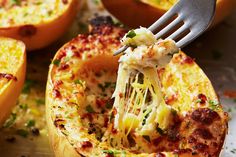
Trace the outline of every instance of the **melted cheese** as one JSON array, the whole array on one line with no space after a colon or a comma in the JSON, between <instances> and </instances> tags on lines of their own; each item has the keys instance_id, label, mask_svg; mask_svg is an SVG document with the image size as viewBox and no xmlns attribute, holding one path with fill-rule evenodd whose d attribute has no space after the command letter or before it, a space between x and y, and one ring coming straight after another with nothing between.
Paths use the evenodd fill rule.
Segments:
<instances>
[{"instance_id":1,"label":"melted cheese","mask_svg":"<svg viewBox=\"0 0 236 157\"><path fill-rule=\"evenodd\" d=\"M163 130L167 128L169 124L171 113L171 107L165 104L161 90L160 83L157 72L157 68L162 67L169 63L174 53L178 52L179 50L175 45L174 41L170 40L160 40L153 42L154 41L147 42L148 44L153 43L149 46L145 45L141 45L134 49L130 48L126 50L125 54L119 59L120 63L118 73L117 83L115 91L113 95L115 98L114 107L117 111L114 122L114 128L117 129L120 135L120 138L116 138L116 144L121 144L124 146L131 146L128 137L131 132L139 136L144 136L157 137L156 129L159 128ZM152 34L153 37L150 37L150 31L147 31L148 35L140 35L142 39L146 36L148 40L149 38L153 39L154 35ZM143 33L143 28L141 28Z\"/></svg>"},{"instance_id":2,"label":"melted cheese","mask_svg":"<svg viewBox=\"0 0 236 157\"><path fill-rule=\"evenodd\" d=\"M0 1L0 27L6 27L19 25L26 24L36 24L48 22L62 14L67 8L70 0L67 1L69 2L65 2L62 0L29 0L21 1L19 0L15 1L11 0L7 0L3 2Z\"/></svg>"}]
</instances>

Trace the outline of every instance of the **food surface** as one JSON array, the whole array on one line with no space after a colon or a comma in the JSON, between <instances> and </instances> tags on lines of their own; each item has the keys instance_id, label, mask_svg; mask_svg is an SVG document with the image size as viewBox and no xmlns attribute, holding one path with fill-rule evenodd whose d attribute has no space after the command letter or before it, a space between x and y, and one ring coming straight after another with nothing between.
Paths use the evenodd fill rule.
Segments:
<instances>
[{"instance_id":1,"label":"food surface","mask_svg":"<svg viewBox=\"0 0 236 157\"><path fill-rule=\"evenodd\" d=\"M130 53L136 53L141 55L137 58L133 56L128 57L122 56L120 62L133 63L125 66L127 68L137 68L135 72L138 71L132 78L130 82L119 76L116 83L116 74L118 67L118 57L112 57L113 51L121 46L120 40L124 34L124 30L106 23L98 24L97 21L93 21L94 26L88 35L80 35L62 47L55 56L50 67L48 78L46 94L46 110L50 141L54 150L56 156L159 156L218 156L221 150L227 130L227 116L223 111L219 101L210 82L206 76L193 60L182 52L175 54L178 49L174 45L173 41L158 41L153 47L154 52L159 52L160 56L153 60L153 63L163 56L169 55L165 63L154 71L155 64L144 64L142 68L130 65L140 63L135 61L142 58L142 52L138 50L141 46L152 60L153 54L149 56L151 48L144 45L127 49ZM126 97L130 94L120 93L116 89L125 89L126 83L131 86L134 92L130 91L134 96ZM121 100L130 100L130 105L114 102L111 96L115 90L115 102L119 96ZM123 136L121 130L125 130L126 140L119 141ZM146 108L140 109L137 108L142 101ZM131 108L122 112L121 105ZM174 48L169 52L164 50L169 50L170 46ZM140 112L141 118L135 118ZM135 31L130 34L139 34ZM118 75L122 76L119 70ZM149 66L153 70L148 70ZM123 121L119 119L121 117Z\"/></svg>"},{"instance_id":2,"label":"food surface","mask_svg":"<svg viewBox=\"0 0 236 157\"><path fill-rule=\"evenodd\" d=\"M60 37L70 25L75 16L78 9L78 0L0 0L0 35L17 39L24 41L28 50L38 49L46 46L54 41Z\"/></svg>"},{"instance_id":3,"label":"food surface","mask_svg":"<svg viewBox=\"0 0 236 157\"><path fill-rule=\"evenodd\" d=\"M25 46L22 42L8 38L5 38L1 37L0 40L0 125L4 124L3 123L10 114L11 110L15 104L22 88L23 86L25 75L26 65L26 61ZM11 92L14 91L14 93Z\"/></svg>"}]
</instances>

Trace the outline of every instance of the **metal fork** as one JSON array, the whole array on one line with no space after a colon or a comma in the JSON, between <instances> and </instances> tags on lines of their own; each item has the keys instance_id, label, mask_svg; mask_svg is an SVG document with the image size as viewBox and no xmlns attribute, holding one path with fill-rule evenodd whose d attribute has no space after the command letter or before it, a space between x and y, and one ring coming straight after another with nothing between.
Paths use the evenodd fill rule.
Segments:
<instances>
[{"instance_id":1,"label":"metal fork","mask_svg":"<svg viewBox=\"0 0 236 157\"><path fill-rule=\"evenodd\" d=\"M216 0L179 0L179 2L177 3L168 11L160 18L148 28L148 29L154 33L159 29L161 29L155 36L157 39L161 38L166 35L169 35L165 38L167 39L171 39L175 40L178 47L182 48L188 44L204 32L209 26L213 19L215 11L216 4ZM114 52L114 55L117 55L124 51L128 48L128 46L124 46ZM166 26L164 28L160 28L164 26L162 25ZM165 24L168 22L167 26Z\"/></svg>"}]
</instances>

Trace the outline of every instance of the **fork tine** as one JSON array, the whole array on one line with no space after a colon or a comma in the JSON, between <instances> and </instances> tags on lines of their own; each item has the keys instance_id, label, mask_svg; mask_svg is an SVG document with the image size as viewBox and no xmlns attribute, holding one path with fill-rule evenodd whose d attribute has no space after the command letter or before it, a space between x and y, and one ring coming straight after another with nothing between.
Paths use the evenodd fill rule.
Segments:
<instances>
[{"instance_id":1,"label":"fork tine","mask_svg":"<svg viewBox=\"0 0 236 157\"><path fill-rule=\"evenodd\" d=\"M177 18L168 25L155 35L156 39L158 39L167 33L171 30L178 24L181 22L181 18L178 16Z\"/></svg>"},{"instance_id":2,"label":"fork tine","mask_svg":"<svg viewBox=\"0 0 236 157\"><path fill-rule=\"evenodd\" d=\"M188 34L175 44L177 45L177 46L181 48L183 47L195 39L197 36L194 36L193 32L191 32Z\"/></svg>"},{"instance_id":3,"label":"fork tine","mask_svg":"<svg viewBox=\"0 0 236 157\"><path fill-rule=\"evenodd\" d=\"M183 33L189 29L187 25L185 24L182 26L169 36L165 39L169 39L176 40L176 38L177 38Z\"/></svg>"},{"instance_id":4,"label":"fork tine","mask_svg":"<svg viewBox=\"0 0 236 157\"><path fill-rule=\"evenodd\" d=\"M181 3L179 2L175 5L162 16L155 22L149 27L147 28L152 32L154 32L156 30L163 24L169 20L170 20L170 18L177 14L177 11L179 7L178 3Z\"/></svg>"}]
</instances>

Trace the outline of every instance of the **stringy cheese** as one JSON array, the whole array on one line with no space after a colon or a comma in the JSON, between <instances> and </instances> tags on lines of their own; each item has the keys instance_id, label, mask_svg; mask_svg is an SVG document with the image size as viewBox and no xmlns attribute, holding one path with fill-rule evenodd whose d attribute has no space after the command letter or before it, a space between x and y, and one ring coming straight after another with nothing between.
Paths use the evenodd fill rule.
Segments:
<instances>
[{"instance_id":1,"label":"stringy cheese","mask_svg":"<svg viewBox=\"0 0 236 157\"><path fill-rule=\"evenodd\" d=\"M116 145L130 146L128 138L129 135L133 136L134 140L136 136L149 136L150 138L160 136L155 129L159 128L163 130L166 129L169 123L171 114L171 107L165 104L161 90L160 83L156 69L162 67L169 63L174 53L178 52L179 50L176 46L174 40L148 40L154 38L154 35L149 33L151 32L146 29L140 28L142 30L135 30L132 34L136 34L132 39L136 38L134 43L130 43L131 39L123 39L125 44L134 45L138 44L136 48L128 48L120 59L119 62L120 62L116 87L113 97L115 98L114 107L117 111L114 121L114 128L117 129L119 134L113 141ZM141 40L146 41L143 45L139 44ZM145 33L140 36L140 32Z\"/></svg>"}]
</instances>

